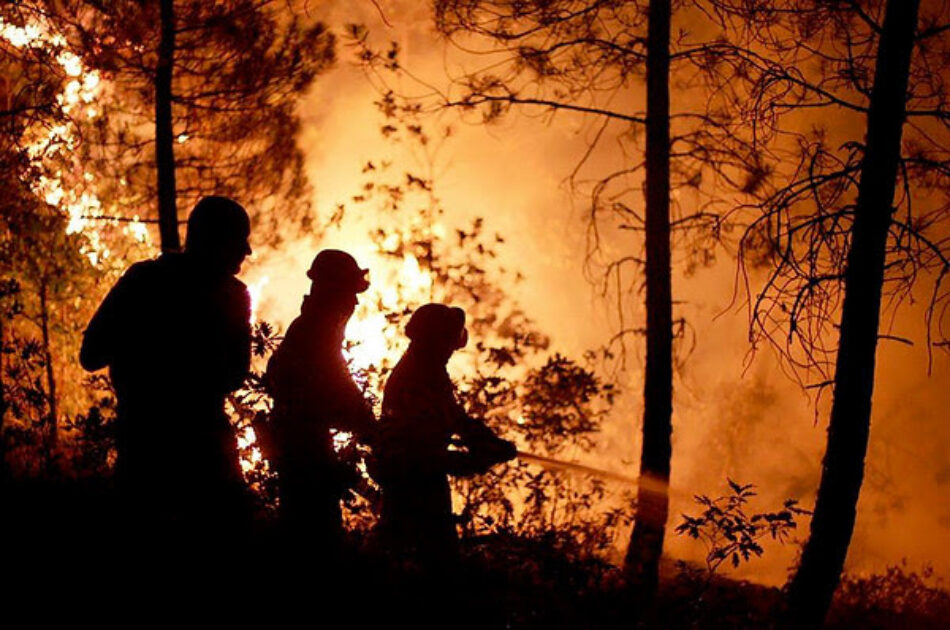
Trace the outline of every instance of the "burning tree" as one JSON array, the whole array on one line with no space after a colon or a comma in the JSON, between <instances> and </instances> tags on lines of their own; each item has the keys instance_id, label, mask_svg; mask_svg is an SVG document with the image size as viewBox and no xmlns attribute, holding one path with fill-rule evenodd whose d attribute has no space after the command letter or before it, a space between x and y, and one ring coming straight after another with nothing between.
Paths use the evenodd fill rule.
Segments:
<instances>
[{"instance_id":1,"label":"burning tree","mask_svg":"<svg viewBox=\"0 0 950 630\"><path fill-rule=\"evenodd\" d=\"M270 231L265 240L279 239L278 220L307 222L309 201L300 152L296 145L296 98L333 59L333 39L320 24L308 23L283 3L118 2L40 1L6 4L0 12L0 54L9 71L1 87L4 150L3 177L9 194L4 201L4 257L16 295L6 291L5 343L17 335L36 333L41 381L31 380L30 391L41 385L50 452L55 446L59 424L77 425L69 417L95 396L81 387L74 360L81 330L106 278L132 258L141 257L150 238L144 222L160 222L163 249L178 249L177 196L192 200L206 193L229 194L245 200ZM138 218L157 212L163 220ZM13 344L3 354L12 358Z\"/></svg>"},{"instance_id":2,"label":"burning tree","mask_svg":"<svg viewBox=\"0 0 950 630\"><path fill-rule=\"evenodd\" d=\"M82 296L96 292L95 283L109 254L108 247L135 230L131 223L113 232L85 233L85 213L98 207L91 175L80 166L74 154L83 123L96 115L89 105L97 95L98 75L88 69L42 16L16 5L0 12L0 60L5 72L0 89L0 179L5 193L0 206L0 276L4 286L0 300L0 381L2 392L3 453L10 445L29 447L16 453L17 470L34 469L44 458L48 466L58 455L61 430L74 426L73 417L87 400L75 383L79 378L62 357L74 355L82 323L88 315Z\"/></svg>"},{"instance_id":3,"label":"burning tree","mask_svg":"<svg viewBox=\"0 0 950 630\"><path fill-rule=\"evenodd\" d=\"M102 101L98 123L85 135L84 153L103 182L102 196L122 201L116 212L125 217L132 211L158 218L163 250L179 249L177 200L190 204L208 193L231 196L249 205L260 234L272 242L280 238L280 222L293 221L309 226L309 192L303 172L303 156L296 143L298 126L297 99L333 61L334 39L322 24L309 22L293 3L239 0L211 3L187 0L97 2L76 0L39 3L86 63L101 72L109 87L109 98Z\"/></svg>"},{"instance_id":4,"label":"burning tree","mask_svg":"<svg viewBox=\"0 0 950 630\"><path fill-rule=\"evenodd\" d=\"M921 275L932 281L926 314L928 344L944 347L948 295L942 281L950 269L950 242L947 238L947 93L942 68L947 58L948 5L915 1L749 3L716 1L716 16L746 37L742 47L723 44L703 68L733 97L734 107L755 123L736 133L750 133L770 161L763 166L774 172L755 193L760 214L745 234L741 251L746 268L767 267L767 282L752 293L753 339L772 342L801 377L817 371L823 379L817 386L833 388L826 450L810 536L789 593L794 625L817 628L824 618L841 573L854 526L869 434L877 339L893 337L881 329L881 314L918 294ZM833 113L834 128L819 124L803 132L797 119L803 111Z\"/></svg>"}]
</instances>

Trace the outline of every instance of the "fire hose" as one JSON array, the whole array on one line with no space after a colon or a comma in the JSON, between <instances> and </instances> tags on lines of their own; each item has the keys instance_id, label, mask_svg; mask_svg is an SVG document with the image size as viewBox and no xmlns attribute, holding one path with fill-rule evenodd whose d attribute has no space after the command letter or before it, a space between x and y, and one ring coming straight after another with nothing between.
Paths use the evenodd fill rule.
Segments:
<instances>
[{"instance_id":1,"label":"fire hose","mask_svg":"<svg viewBox=\"0 0 950 630\"><path fill-rule=\"evenodd\" d=\"M606 470L597 468L574 462L569 462L557 459L519 450L516 457L524 462L536 464L548 470L557 470L598 477L644 488L648 491L660 494L670 494L670 488L667 482L649 477L643 477L637 478Z\"/></svg>"}]
</instances>

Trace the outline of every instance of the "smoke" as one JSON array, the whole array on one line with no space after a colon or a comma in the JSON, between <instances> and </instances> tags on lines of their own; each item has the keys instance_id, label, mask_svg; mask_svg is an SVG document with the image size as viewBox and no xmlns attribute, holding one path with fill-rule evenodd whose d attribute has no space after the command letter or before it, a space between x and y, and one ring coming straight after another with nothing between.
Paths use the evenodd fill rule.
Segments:
<instances>
[{"instance_id":1,"label":"smoke","mask_svg":"<svg viewBox=\"0 0 950 630\"><path fill-rule=\"evenodd\" d=\"M671 520L667 548L672 556L701 562L705 552L697 542L672 534L680 513L698 512L690 497L695 494L719 495L726 491L726 478L757 485L759 496L752 509L775 510L785 498L798 498L804 507L812 507L821 466L830 393L805 392L783 372L773 351L763 347L750 360L746 309L732 305L736 262L720 252L717 262L688 274L686 261L678 263L673 283L678 313L689 321L695 346L676 378ZM446 224L463 225L476 216L485 216L487 229L505 236L501 263L523 273L527 279L510 290L560 350L575 355L607 343L618 326L613 303L601 298L585 272L587 237L583 203L566 183L591 135L590 125L576 116L539 117L517 112L487 127L445 111L435 123L456 128L436 161L435 188L447 211ZM946 422L950 391L950 359L939 352L929 375L921 306L902 310L893 327L916 342L914 346L883 340L880 345L867 472L847 568L852 572L879 571L906 558L913 568L930 562L939 574L950 575L950 553L943 543L950 531L950 423ZM344 40L337 66L321 78L301 107L305 125L299 142L305 148L318 216L323 222L360 190L361 170L367 161L384 159L413 163L413 155L381 138L382 120L372 102L379 97L378 82L352 63ZM349 215L340 229L288 234L279 249L258 253L246 268L249 285L266 277L260 308L263 316L285 328L296 313L309 284L304 274L319 247L338 247L352 252L364 267L377 265L366 232L374 217ZM387 26L372 3L328 2L313 10L339 32L347 22L365 23L376 41L398 40L404 65L436 86L462 63L463 52L445 47L433 32L427 3L386 3ZM616 373L623 396L587 464L635 475L639 448L642 339L630 338L626 370ZM783 583L799 547L766 543L766 555L738 571L739 576L772 584ZM610 234L604 244L612 252L636 252L640 246L634 234ZM641 294L627 295L631 316L642 317ZM592 173L614 158L599 156L585 167ZM807 518L797 532L802 541L807 535Z\"/></svg>"}]
</instances>

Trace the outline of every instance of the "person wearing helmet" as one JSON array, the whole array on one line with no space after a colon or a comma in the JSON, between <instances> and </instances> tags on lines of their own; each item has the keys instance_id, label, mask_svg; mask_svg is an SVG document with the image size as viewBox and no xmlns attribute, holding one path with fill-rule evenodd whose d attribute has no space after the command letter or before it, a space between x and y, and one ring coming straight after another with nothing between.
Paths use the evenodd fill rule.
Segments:
<instances>
[{"instance_id":1,"label":"person wearing helmet","mask_svg":"<svg viewBox=\"0 0 950 630\"><path fill-rule=\"evenodd\" d=\"M448 475L469 476L487 471L491 466L515 458L516 450L512 442L497 437L483 422L469 416L456 398L453 384L447 372L447 362L453 353L468 344L464 310L431 302L414 311L406 328L410 346L395 367L385 386L378 444L376 475L382 490L382 508L379 526L382 540L395 550L408 551L423 568L434 569L451 564L456 554L457 534L452 509Z\"/></svg>"},{"instance_id":2,"label":"person wearing helmet","mask_svg":"<svg viewBox=\"0 0 950 630\"><path fill-rule=\"evenodd\" d=\"M224 410L224 398L242 385L250 367L250 301L246 286L234 277L250 250L250 221L243 206L225 197L204 197L189 214L185 252L166 252L156 259L134 263L105 297L84 333L79 361L88 372L108 367L117 398L115 481L121 496L138 524L165 533L187 525L191 531L221 537L223 527L233 529L250 518L250 506L241 474L236 441Z\"/></svg>"},{"instance_id":3,"label":"person wearing helmet","mask_svg":"<svg viewBox=\"0 0 950 630\"><path fill-rule=\"evenodd\" d=\"M345 328L358 302L357 295L368 289L367 270L360 268L353 257L343 251L328 249L317 254L307 274L312 282L310 293L304 298L300 314L291 324L283 340L269 361L265 381L274 401L271 425L275 449L274 458L278 475L279 513L282 524L292 541L331 555L337 552L343 536L340 502L345 488L343 469L333 449L331 429L347 432L365 444L371 439L376 424L372 409L353 380L342 353Z\"/></svg>"}]
</instances>

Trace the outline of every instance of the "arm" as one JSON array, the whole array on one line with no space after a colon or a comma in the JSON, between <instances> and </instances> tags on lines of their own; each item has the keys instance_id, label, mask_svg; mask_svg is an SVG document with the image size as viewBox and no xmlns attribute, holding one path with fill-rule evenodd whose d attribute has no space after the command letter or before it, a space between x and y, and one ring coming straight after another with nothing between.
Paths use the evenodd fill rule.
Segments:
<instances>
[{"instance_id":1,"label":"arm","mask_svg":"<svg viewBox=\"0 0 950 630\"><path fill-rule=\"evenodd\" d=\"M371 445L375 438L378 429L376 419L371 407L354 381L341 356L339 367L340 371L337 404L333 414L337 419L334 428L353 433L361 443Z\"/></svg>"},{"instance_id":2,"label":"arm","mask_svg":"<svg viewBox=\"0 0 950 630\"><path fill-rule=\"evenodd\" d=\"M454 432L460 437L459 445L466 449L462 451L447 451L447 471L454 476L469 476L486 472L491 466L513 459L517 454L517 450L513 442L500 438L482 421L468 415L462 406L455 401L453 396L455 424Z\"/></svg>"}]
</instances>

